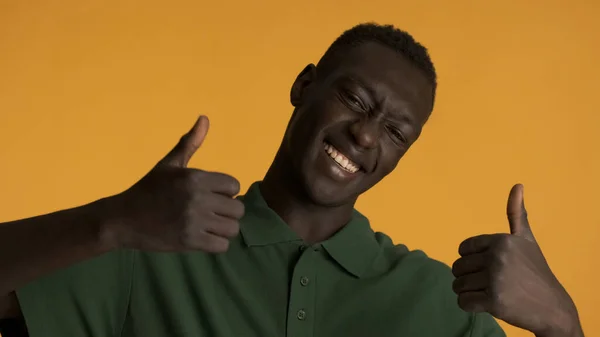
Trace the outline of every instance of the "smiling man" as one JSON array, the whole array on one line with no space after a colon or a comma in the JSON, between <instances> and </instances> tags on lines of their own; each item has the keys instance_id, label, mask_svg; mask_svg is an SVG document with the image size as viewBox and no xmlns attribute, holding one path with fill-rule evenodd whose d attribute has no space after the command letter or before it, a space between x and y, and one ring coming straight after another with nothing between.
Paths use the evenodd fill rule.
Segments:
<instances>
[{"instance_id":1,"label":"smiling man","mask_svg":"<svg viewBox=\"0 0 600 337\"><path fill-rule=\"evenodd\" d=\"M385 234L373 232L367 219L353 208L358 197L394 170L400 159L418 138L433 109L437 76L426 50L408 34L392 27L365 23L347 31L335 41L316 66L309 64L298 76L291 89L293 113L276 156L263 181L253 184L245 195L237 198L240 183L225 174L187 168L188 162L208 132L208 119L202 116L177 145L144 178L122 193L76 208L0 225L0 317L4 318L5 336L112 336L135 337L170 336L333 336L356 337L505 336L491 315L541 336L583 336L574 304L550 270L534 238L524 210L522 185L515 185L508 199L509 233L477 236L464 241L458 249L462 256L451 268L421 253L393 243Z\"/></svg>"}]
</instances>

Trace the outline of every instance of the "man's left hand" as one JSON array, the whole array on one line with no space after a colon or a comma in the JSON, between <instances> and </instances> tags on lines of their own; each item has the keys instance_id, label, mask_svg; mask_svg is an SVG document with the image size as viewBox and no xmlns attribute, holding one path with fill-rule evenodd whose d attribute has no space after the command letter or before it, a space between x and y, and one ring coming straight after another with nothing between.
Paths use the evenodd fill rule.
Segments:
<instances>
[{"instance_id":1,"label":"man's left hand","mask_svg":"<svg viewBox=\"0 0 600 337\"><path fill-rule=\"evenodd\" d=\"M456 279L453 284L453 290L458 294L458 304L463 310L471 312L486 312L512 325L531 331L539 337L583 336L576 308L571 298L552 272L533 234L528 221L523 199L523 185L517 184L512 188L508 199L507 214L510 227L510 234L489 234L476 236L463 241L459 248L460 257L453 265L452 270Z\"/></svg>"}]
</instances>

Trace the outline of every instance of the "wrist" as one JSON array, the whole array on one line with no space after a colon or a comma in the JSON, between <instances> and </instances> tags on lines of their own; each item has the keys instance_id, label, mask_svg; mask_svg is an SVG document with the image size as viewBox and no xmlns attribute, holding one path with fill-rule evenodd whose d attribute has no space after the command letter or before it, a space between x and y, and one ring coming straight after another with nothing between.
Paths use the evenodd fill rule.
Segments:
<instances>
[{"instance_id":1,"label":"wrist","mask_svg":"<svg viewBox=\"0 0 600 337\"><path fill-rule=\"evenodd\" d=\"M123 227L124 220L119 211L120 203L117 199L117 196L112 196L110 197L104 198L90 204L89 209L91 216L94 218L97 225L97 240L102 250L111 251L122 247L122 237L120 228Z\"/></svg>"},{"instance_id":2,"label":"wrist","mask_svg":"<svg viewBox=\"0 0 600 337\"><path fill-rule=\"evenodd\" d=\"M554 320L552 326L545 333L541 334L536 334L537 337L584 337L583 331L580 322L579 317L574 305L573 305L571 309L560 315Z\"/></svg>"},{"instance_id":3,"label":"wrist","mask_svg":"<svg viewBox=\"0 0 600 337\"><path fill-rule=\"evenodd\" d=\"M584 337L584 335L581 326L578 324L571 327L566 327L568 328L562 327L557 329L546 334L540 335L535 335L538 337Z\"/></svg>"},{"instance_id":4,"label":"wrist","mask_svg":"<svg viewBox=\"0 0 600 337\"><path fill-rule=\"evenodd\" d=\"M566 330L560 331L556 331L545 334L536 334L536 337L584 337L583 331L579 328L580 329L576 330L575 329L570 331Z\"/></svg>"}]
</instances>

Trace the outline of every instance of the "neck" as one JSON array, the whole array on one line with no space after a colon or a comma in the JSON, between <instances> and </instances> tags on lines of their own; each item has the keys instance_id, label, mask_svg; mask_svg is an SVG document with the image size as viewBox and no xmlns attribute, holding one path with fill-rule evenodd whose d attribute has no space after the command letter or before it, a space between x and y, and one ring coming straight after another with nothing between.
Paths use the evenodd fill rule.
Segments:
<instances>
[{"instance_id":1,"label":"neck","mask_svg":"<svg viewBox=\"0 0 600 337\"><path fill-rule=\"evenodd\" d=\"M291 167L285 164L287 161L282 159L282 154L279 152L260 186L261 194L270 208L275 211L298 236L308 243L316 243L326 240L332 236L350 221L355 201L341 206L322 206L311 201L305 189Z\"/></svg>"}]
</instances>

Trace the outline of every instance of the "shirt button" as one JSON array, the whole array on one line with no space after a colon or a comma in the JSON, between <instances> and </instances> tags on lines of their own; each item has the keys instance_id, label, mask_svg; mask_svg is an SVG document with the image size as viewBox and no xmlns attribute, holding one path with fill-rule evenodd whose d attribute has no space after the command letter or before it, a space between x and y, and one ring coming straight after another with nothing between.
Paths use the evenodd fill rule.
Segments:
<instances>
[{"instance_id":1,"label":"shirt button","mask_svg":"<svg viewBox=\"0 0 600 337\"><path fill-rule=\"evenodd\" d=\"M306 245L301 245L299 248L300 251L303 251L307 248Z\"/></svg>"},{"instance_id":2,"label":"shirt button","mask_svg":"<svg viewBox=\"0 0 600 337\"><path fill-rule=\"evenodd\" d=\"M307 286L309 283L309 279L306 277L301 277L300 280L300 284L303 286Z\"/></svg>"},{"instance_id":3,"label":"shirt button","mask_svg":"<svg viewBox=\"0 0 600 337\"><path fill-rule=\"evenodd\" d=\"M302 309L297 312L297 318L300 320L304 320L306 317L306 312Z\"/></svg>"}]
</instances>

